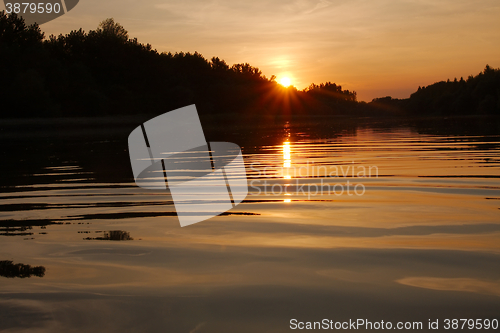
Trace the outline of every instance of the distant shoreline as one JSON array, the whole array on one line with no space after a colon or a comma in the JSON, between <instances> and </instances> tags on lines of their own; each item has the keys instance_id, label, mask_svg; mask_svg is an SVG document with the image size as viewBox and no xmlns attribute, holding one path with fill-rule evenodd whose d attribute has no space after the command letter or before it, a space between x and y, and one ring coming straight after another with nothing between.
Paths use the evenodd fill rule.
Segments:
<instances>
[{"instance_id":1,"label":"distant shoreline","mask_svg":"<svg viewBox=\"0 0 500 333\"><path fill-rule=\"evenodd\" d=\"M412 115L393 117L330 115L307 115L277 116L271 121L257 124L241 121L240 117L223 114L210 119L211 115L203 115L202 124L205 130L218 132L230 129L233 131L246 130L252 127L256 129L275 128L290 122L290 126L334 126L402 126L406 124L410 126L417 124L422 125L440 123L463 127L481 125L486 125L490 128L497 126L500 134L500 116L494 115L429 116L416 116ZM126 136L135 128L144 122L157 116L156 114L139 114L138 115L108 116L76 117L41 118L8 118L0 119L0 138L22 138L26 139L40 137L51 137L55 136L68 137L113 137L117 136L122 137ZM223 117L228 123L217 123L218 116Z\"/></svg>"}]
</instances>

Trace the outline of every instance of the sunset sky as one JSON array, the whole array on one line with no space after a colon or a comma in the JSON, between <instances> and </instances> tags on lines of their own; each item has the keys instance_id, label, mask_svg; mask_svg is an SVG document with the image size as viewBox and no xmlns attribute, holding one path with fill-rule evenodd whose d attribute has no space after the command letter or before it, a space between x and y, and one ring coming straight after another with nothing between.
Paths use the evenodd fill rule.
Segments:
<instances>
[{"instance_id":1,"label":"sunset sky","mask_svg":"<svg viewBox=\"0 0 500 333\"><path fill-rule=\"evenodd\" d=\"M278 0L274 1L194 0L172 1L159 0L129 1L108 1L82 0L69 14L41 26L46 35L64 33L81 27L87 31L96 27L105 18L112 17L129 31L130 37L137 37L141 43L149 43L160 52L199 52L207 58L218 56L230 64L247 62L261 69L266 76L289 77L293 85L302 90L311 83L334 82L346 89L358 91L358 100L369 101L373 98L389 95L400 98L407 97L421 85L428 85L440 80L477 74L488 64L495 68L500 67L500 0L444 0L411 1L407 0L361 0L349 1L327 0Z\"/></svg>"}]
</instances>

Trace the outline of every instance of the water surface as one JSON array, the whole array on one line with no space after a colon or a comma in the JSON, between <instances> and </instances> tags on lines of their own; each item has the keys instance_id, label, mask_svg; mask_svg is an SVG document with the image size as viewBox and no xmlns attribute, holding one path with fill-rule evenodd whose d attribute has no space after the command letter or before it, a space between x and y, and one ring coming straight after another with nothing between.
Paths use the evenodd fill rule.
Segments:
<instances>
[{"instance_id":1,"label":"water surface","mask_svg":"<svg viewBox=\"0 0 500 333\"><path fill-rule=\"evenodd\" d=\"M64 121L54 129L4 124L1 132L3 162L0 210L0 261L12 263L0 275L0 328L10 330L66 331L217 332L287 332L292 318L304 321L367 319L374 321L423 321L450 318L498 318L500 303L500 135L483 129L460 131L448 126L407 122L392 124L339 125L335 119L296 121L207 131L207 139L237 142L243 149L250 192L245 201L227 213L185 228L180 228L170 194L152 192L137 187L133 182L126 144L129 126L122 124L97 128L94 123L66 128ZM25 264L23 274L14 275L14 264Z\"/></svg>"}]
</instances>

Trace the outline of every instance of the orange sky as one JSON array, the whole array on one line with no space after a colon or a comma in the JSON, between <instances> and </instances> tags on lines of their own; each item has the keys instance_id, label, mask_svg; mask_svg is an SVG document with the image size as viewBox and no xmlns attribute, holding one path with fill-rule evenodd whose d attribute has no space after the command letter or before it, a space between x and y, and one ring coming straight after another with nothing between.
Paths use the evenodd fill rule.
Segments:
<instances>
[{"instance_id":1,"label":"orange sky","mask_svg":"<svg viewBox=\"0 0 500 333\"><path fill-rule=\"evenodd\" d=\"M86 30L95 29L101 20L111 16L127 29L131 37L137 37L141 43L149 43L160 52L197 51L207 58L218 56L230 64L246 62L261 69L266 76L290 77L293 85L301 89L312 83L331 81L358 92L358 99L368 101L375 97L390 95L394 97L407 97L421 85L428 85L440 80L477 74L488 64L495 68L500 67L500 1L496 0L425 0L421 1L401 0L364 1L310 0L241 1L237 0L185 0L181 1L147 0L134 2L85 0L67 14L40 27L47 35L65 33L81 27Z\"/></svg>"}]
</instances>

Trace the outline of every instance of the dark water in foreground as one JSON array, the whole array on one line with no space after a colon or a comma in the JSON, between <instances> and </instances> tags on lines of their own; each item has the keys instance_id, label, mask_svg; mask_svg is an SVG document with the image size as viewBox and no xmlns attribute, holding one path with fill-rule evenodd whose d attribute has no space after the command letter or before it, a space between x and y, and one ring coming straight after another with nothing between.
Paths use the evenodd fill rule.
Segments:
<instances>
[{"instance_id":1,"label":"dark water in foreground","mask_svg":"<svg viewBox=\"0 0 500 333\"><path fill-rule=\"evenodd\" d=\"M280 123L273 125L227 127L221 131L208 131L207 139L237 142L242 147L251 191L245 201L227 214L181 229L170 196L136 188L132 178L127 150L127 135L138 123L59 123L52 130L34 123L2 123L2 169L0 195L0 327L6 331L55 332L290 332L290 320L307 321L365 319L374 322L422 322L425 330L429 320L438 320L442 332L445 318L500 319L500 132L480 127L460 131L446 122L418 124L408 122L390 125L370 124L361 125L341 124L332 119L327 121Z\"/></svg>"}]
</instances>

